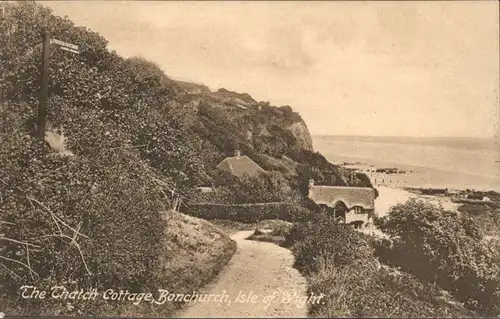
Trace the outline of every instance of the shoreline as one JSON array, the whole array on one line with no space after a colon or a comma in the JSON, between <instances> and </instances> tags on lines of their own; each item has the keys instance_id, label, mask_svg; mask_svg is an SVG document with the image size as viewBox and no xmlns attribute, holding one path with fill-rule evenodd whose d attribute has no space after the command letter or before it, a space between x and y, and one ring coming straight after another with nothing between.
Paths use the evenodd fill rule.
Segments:
<instances>
[{"instance_id":1,"label":"shoreline","mask_svg":"<svg viewBox=\"0 0 500 319\"><path fill-rule=\"evenodd\" d=\"M448 189L458 191L470 191L487 192L489 191L500 192L500 182L492 178L487 178L483 176L466 174L457 172L425 167L424 166L393 164L387 165L365 164L337 163L336 164L342 167L364 173L369 177L372 184L390 187L422 189Z\"/></svg>"},{"instance_id":2,"label":"shoreline","mask_svg":"<svg viewBox=\"0 0 500 319\"><path fill-rule=\"evenodd\" d=\"M348 169L352 169L364 173L369 177L373 184L382 184L388 186L422 188L446 188L460 190L495 191L500 193L500 165L494 159L488 160L488 166L482 167L484 161L475 164L479 166L477 170L468 169L464 171L460 169L461 165L451 163L445 167L441 166L437 163L429 163L429 165L404 163L389 160L391 158L377 158L358 156L340 155L332 153L327 147L316 148L320 152L332 163Z\"/></svg>"},{"instance_id":3,"label":"shoreline","mask_svg":"<svg viewBox=\"0 0 500 319\"><path fill-rule=\"evenodd\" d=\"M375 199L375 211L378 217L386 216L390 210L392 206L403 203L410 199L419 199L442 207L448 210L457 211L462 204L457 202L454 202L451 197L440 195L429 195L412 192L403 187L391 187L383 185L373 185L378 190L379 194L378 198Z\"/></svg>"}]
</instances>

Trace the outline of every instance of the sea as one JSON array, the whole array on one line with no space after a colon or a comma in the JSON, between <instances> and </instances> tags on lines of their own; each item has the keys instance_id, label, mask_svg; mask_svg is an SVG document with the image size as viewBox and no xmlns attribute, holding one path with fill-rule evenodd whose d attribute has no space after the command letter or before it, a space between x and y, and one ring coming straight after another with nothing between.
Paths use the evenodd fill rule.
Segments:
<instances>
[{"instance_id":1,"label":"sea","mask_svg":"<svg viewBox=\"0 0 500 319\"><path fill-rule=\"evenodd\" d=\"M463 189L490 190L500 191L500 140L496 139L476 138L426 137L390 137L360 136L313 136L313 143L314 149L324 155L330 162L363 171L368 175L374 185L383 185L401 187L445 188L459 190ZM377 173L376 169L393 168L405 173L390 174Z\"/></svg>"}]
</instances>

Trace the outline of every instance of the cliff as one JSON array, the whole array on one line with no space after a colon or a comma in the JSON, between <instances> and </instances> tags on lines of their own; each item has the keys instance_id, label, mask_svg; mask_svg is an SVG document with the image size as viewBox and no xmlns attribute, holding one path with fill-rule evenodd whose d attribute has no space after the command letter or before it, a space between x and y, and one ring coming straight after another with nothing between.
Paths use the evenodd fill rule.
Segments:
<instances>
[{"instance_id":1,"label":"cliff","mask_svg":"<svg viewBox=\"0 0 500 319\"><path fill-rule=\"evenodd\" d=\"M262 153L272 156L282 156L285 149L301 149L312 150L312 139L305 123L298 113L294 112L290 106L273 106L266 102L258 102L247 93L239 93L222 88L214 92L204 90L190 91L189 98L183 97L181 104L191 110L191 114L197 114L191 117L189 122L194 131L201 137L208 142L215 145L221 152L226 153L232 152L236 148L241 148L246 151Z\"/></svg>"},{"instance_id":2,"label":"cliff","mask_svg":"<svg viewBox=\"0 0 500 319\"><path fill-rule=\"evenodd\" d=\"M296 138L297 142L301 148L309 150L313 150L312 142L312 138L306 124L302 121L303 122L297 122L287 127L287 131L288 129L293 135Z\"/></svg>"}]
</instances>

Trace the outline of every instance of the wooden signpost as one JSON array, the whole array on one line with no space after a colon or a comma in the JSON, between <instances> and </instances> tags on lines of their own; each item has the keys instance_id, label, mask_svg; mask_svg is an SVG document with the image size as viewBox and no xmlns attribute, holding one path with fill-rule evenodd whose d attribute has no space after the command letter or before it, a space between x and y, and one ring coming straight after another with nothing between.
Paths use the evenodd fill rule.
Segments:
<instances>
[{"instance_id":1,"label":"wooden signpost","mask_svg":"<svg viewBox=\"0 0 500 319\"><path fill-rule=\"evenodd\" d=\"M50 39L50 35L46 30L42 34L42 52L41 75L42 75L41 82L39 104L38 116L37 123L37 135L43 139L45 135L46 120L47 108L48 90L49 72L49 61L51 44L59 45L60 49L66 51L71 52L76 54L80 54L79 48L75 45L55 39Z\"/></svg>"},{"instance_id":2,"label":"wooden signpost","mask_svg":"<svg viewBox=\"0 0 500 319\"><path fill-rule=\"evenodd\" d=\"M80 54L80 52L78 46L65 42L55 39L51 39L50 43L56 44L60 46L60 49L74 53L79 54Z\"/></svg>"}]
</instances>

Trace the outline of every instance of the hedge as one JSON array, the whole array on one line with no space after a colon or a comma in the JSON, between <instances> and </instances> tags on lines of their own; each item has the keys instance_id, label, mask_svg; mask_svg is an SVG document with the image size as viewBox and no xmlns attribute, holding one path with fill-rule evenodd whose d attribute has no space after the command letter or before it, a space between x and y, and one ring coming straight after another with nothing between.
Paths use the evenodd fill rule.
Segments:
<instances>
[{"instance_id":1,"label":"hedge","mask_svg":"<svg viewBox=\"0 0 500 319\"><path fill-rule=\"evenodd\" d=\"M305 221L310 219L312 213L306 208L300 206L283 203L275 203L277 204L260 205L256 204L252 205L229 205L203 204L187 205L184 213L197 217L203 218L209 220L222 219L247 223L252 223L267 219L279 219L292 222L299 221Z\"/></svg>"}]
</instances>

